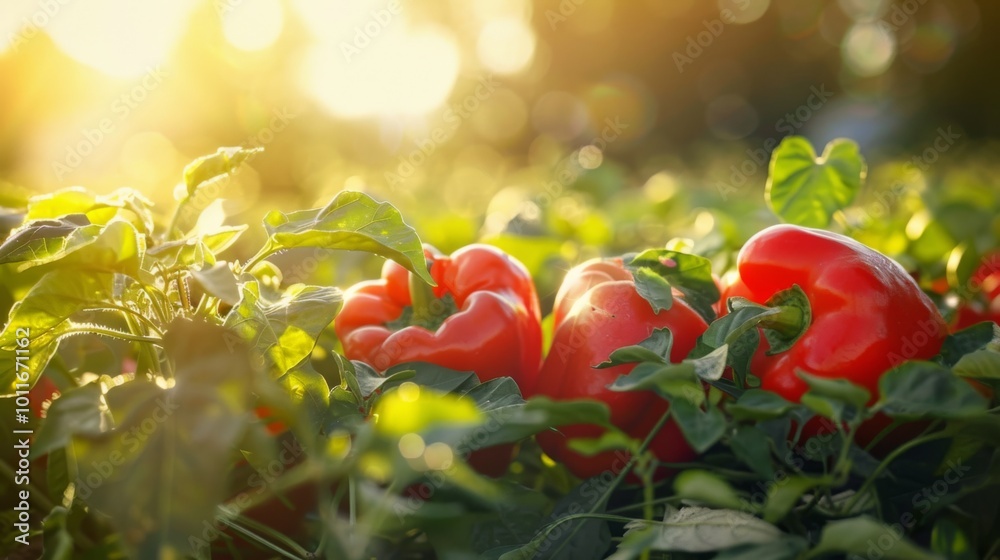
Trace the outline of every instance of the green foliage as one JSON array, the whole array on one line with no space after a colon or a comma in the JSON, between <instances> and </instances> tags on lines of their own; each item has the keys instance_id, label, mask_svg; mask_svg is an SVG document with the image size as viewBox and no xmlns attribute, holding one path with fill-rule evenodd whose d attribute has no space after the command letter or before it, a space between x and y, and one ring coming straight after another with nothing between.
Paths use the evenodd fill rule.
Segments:
<instances>
[{"instance_id":1,"label":"green foliage","mask_svg":"<svg viewBox=\"0 0 1000 560\"><path fill-rule=\"evenodd\" d=\"M866 165L855 142L839 138L827 144L821 156L817 157L808 140L795 136L784 139L772 154L765 194L768 203L773 212L786 222L808 227L823 228L829 225L835 213L846 208L857 196L866 173Z\"/></svg>"},{"instance_id":2,"label":"green foliage","mask_svg":"<svg viewBox=\"0 0 1000 560\"><path fill-rule=\"evenodd\" d=\"M762 389L750 366L764 337L772 360L795 346L812 321L808 298L795 286L762 305L737 297L721 303L729 313L716 320L719 292L712 275L732 267L737 247L755 227L750 206L713 210L714 229L702 239L672 241L626 258L640 292L658 313L670 309L677 293L711 324L685 360L670 363L675 333L659 328L635 345L617 349L598 367L635 366L609 386L617 392L651 391L670 404L668 413L639 440L619 432L605 403L526 398L510 377L481 383L477 375L427 363L398 364L383 372L342 355L331 325L343 301L341 289L296 276L277 255L288 249L311 249L324 268L356 266L331 251L359 251L394 260L430 283L420 238L394 207L357 192L342 191L320 209L268 213L260 230L242 224L196 229L201 213L258 150L226 147L187 166L173 215L162 217L142 195L128 188L100 196L77 187L22 200L12 191L0 198L16 218L0 247L0 302L8 316L0 334L0 391L10 398L23 385L52 382L62 393L32 425L34 531L46 558L345 558L395 557L592 559L617 558L813 559L854 554L893 558L985 558L1000 548L1000 480L995 463L1000 431L996 395L1000 373L1000 329L986 322L947 336L939 355L928 361L905 361L882 376L877 396L846 381L799 372L808 389L798 404ZM815 227L833 226L905 260L929 279L946 278L951 292L939 298L943 310L980 297L970 282L977 260L996 244L990 221L1000 202L973 189L958 188L929 197L898 195L884 220L863 220L865 163L853 142L834 141L819 159L802 138L790 138L774 152L767 201L782 220ZM673 197L654 208L625 194L601 208L586 207L579 223L552 219L486 238L526 261L548 308L564 260L587 256L578 236L609 244L607 252L640 248L612 234L611 222L634 223L646 215L683 217L694 205L711 207L704 199ZM582 482L540 451L531 436L582 423L604 428L598 437L573 439L570 448L588 454L618 454L617 468ZM688 464L661 465L651 451L654 436L671 420L698 456ZM854 442L859 426L877 416L911 436L888 452ZM503 462L513 453L513 464L500 479L480 475L481 462ZM0 399L0 425L9 433L15 398ZM801 435L806 422L825 421L830 430L810 438ZM0 477L5 496L15 484Z\"/></svg>"}]
</instances>

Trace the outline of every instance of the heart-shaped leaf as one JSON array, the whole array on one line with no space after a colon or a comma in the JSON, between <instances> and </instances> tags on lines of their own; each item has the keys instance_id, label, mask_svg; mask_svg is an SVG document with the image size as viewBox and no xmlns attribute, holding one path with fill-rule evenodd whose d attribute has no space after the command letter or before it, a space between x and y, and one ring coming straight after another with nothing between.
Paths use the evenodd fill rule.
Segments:
<instances>
[{"instance_id":1,"label":"heart-shaped leaf","mask_svg":"<svg viewBox=\"0 0 1000 560\"><path fill-rule=\"evenodd\" d=\"M844 139L836 139L827 144L822 155L817 157L810 143L803 137L794 136L784 139L772 155L766 187L766 199L773 212L785 222L808 227L824 228L829 225L834 213L847 207L856 197L866 173L866 165L855 142Z\"/></svg>"}]
</instances>

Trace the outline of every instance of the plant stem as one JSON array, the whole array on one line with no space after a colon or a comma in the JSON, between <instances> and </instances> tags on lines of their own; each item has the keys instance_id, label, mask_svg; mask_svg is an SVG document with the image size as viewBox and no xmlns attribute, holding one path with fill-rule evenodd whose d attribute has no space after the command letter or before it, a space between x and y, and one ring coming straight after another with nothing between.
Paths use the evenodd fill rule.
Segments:
<instances>
[{"instance_id":1,"label":"plant stem","mask_svg":"<svg viewBox=\"0 0 1000 560\"><path fill-rule=\"evenodd\" d=\"M307 557L311 553L290 538L276 531L268 526L258 522L245 516L239 516L235 523L244 525L247 529L256 531L271 538L271 539L284 545L289 549L300 557Z\"/></svg>"},{"instance_id":2,"label":"plant stem","mask_svg":"<svg viewBox=\"0 0 1000 560\"><path fill-rule=\"evenodd\" d=\"M412 315L412 322L417 325L430 323L433 319L432 303L437 299L434 294L432 287L426 283L415 274L409 272L408 277L408 284L411 301Z\"/></svg>"},{"instance_id":3,"label":"plant stem","mask_svg":"<svg viewBox=\"0 0 1000 560\"><path fill-rule=\"evenodd\" d=\"M94 334L136 342L143 342L153 344L160 346L163 341L158 337L153 337L137 335L94 325L88 325L83 327L72 327L63 332L60 336L75 334Z\"/></svg>"},{"instance_id":4,"label":"plant stem","mask_svg":"<svg viewBox=\"0 0 1000 560\"><path fill-rule=\"evenodd\" d=\"M610 514L615 514L643 508L647 502L643 502L642 504L631 504L606 511ZM669 497L654 499L649 502L650 505L668 504L682 500L677 496L669 496Z\"/></svg>"},{"instance_id":5,"label":"plant stem","mask_svg":"<svg viewBox=\"0 0 1000 560\"><path fill-rule=\"evenodd\" d=\"M186 280L182 274L177 276L177 285L182 304L183 315L187 316L191 310L190 296Z\"/></svg>"},{"instance_id":6,"label":"plant stem","mask_svg":"<svg viewBox=\"0 0 1000 560\"><path fill-rule=\"evenodd\" d=\"M953 435L946 430L940 432L919 438L914 439L902 445L889 454L878 466L871 476L867 478L852 498L845 507L844 511L850 512L861 497L888 466L892 461L905 452L920 445L939 439L944 439Z\"/></svg>"},{"instance_id":7,"label":"plant stem","mask_svg":"<svg viewBox=\"0 0 1000 560\"><path fill-rule=\"evenodd\" d=\"M670 416L670 412L668 409L661 417L642 443L636 453L632 455L629 461L621 471L617 475L609 487L595 504L590 509L588 513L583 515L594 517L599 508L604 506L614 490L634 467L636 465L639 456L646 452L651 444L653 439L667 422ZM578 524L560 545L554 553L554 556L558 555L569 541L579 532L584 524ZM567 518L563 518L554 523L553 526L565 520L579 516L570 516Z\"/></svg>"},{"instance_id":8,"label":"plant stem","mask_svg":"<svg viewBox=\"0 0 1000 560\"><path fill-rule=\"evenodd\" d=\"M653 521L654 508L651 501L655 498L655 490L653 485L652 476L655 469L656 458L651 460L647 459L642 461L642 470L643 492L644 499L643 506L644 519L649 522ZM641 560L649 560L650 556L650 550L644 550L641 555Z\"/></svg>"},{"instance_id":9,"label":"plant stem","mask_svg":"<svg viewBox=\"0 0 1000 560\"><path fill-rule=\"evenodd\" d=\"M225 525L244 536L245 538L258 544L268 549L285 558L292 560L299 560L306 558L306 554L296 555L276 545L247 529L242 527L232 521L223 518L219 520Z\"/></svg>"}]
</instances>

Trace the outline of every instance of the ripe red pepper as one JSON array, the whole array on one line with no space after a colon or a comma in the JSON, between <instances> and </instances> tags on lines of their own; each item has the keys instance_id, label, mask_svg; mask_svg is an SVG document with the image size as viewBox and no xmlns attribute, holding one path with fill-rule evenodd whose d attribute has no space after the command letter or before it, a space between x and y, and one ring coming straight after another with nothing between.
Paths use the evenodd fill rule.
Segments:
<instances>
[{"instance_id":1,"label":"ripe red pepper","mask_svg":"<svg viewBox=\"0 0 1000 560\"><path fill-rule=\"evenodd\" d=\"M365 362L382 371L403 362L424 361L457 370L474 371L483 382L504 376L511 376L523 390L534 383L541 362L542 344L539 303L531 276L520 262L496 248L478 244L465 247L446 257L429 247L425 248L430 273L438 285L432 289L393 261L386 261L381 279L359 283L346 291L343 309L336 319L335 328L347 358Z\"/></svg>"},{"instance_id":2,"label":"ripe red pepper","mask_svg":"<svg viewBox=\"0 0 1000 560\"><path fill-rule=\"evenodd\" d=\"M531 276L520 262L494 247L474 243L446 256L427 246L425 251L430 273L438 285L432 289L392 260L385 263L381 279L357 284L346 292L344 305L334 324L347 358L366 362L381 371L404 362L423 361L458 370L475 372L482 382L505 376L512 377L526 396L535 382L541 364L542 344L539 302ZM513 446L505 445L476 451L469 457L470 465L489 477L503 474L510 462Z\"/></svg>"},{"instance_id":3,"label":"ripe red pepper","mask_svg":"<svg viewBox=\"0 0 1000 560\"><path fill-rule=\"evenodd\" d=\"M676 295L671 309L655 313L649 303L638 294L630 272L624 269L621 259L587 261L570 271L556 296L553 343L539 376L536 393L556 400L591 399L608 404L612 423L637 440L645 438L670 405L653 392L613 392L607 386L633 369L635 364L625 364L603 369L594 369L595 365L607 360L612 351L622 347L636 344L648 338L656 328L669 328L673 336L671 359L675 363L685 358L707 326L703 318ZM567 443L572 438L599 438L605 429L595 425L574 425L540 433L536 437L544 451L579 477L584 478L622 469L629 458L626 453L607 452L588 457L569 449ZM652 441L650 449L662 462L683 462L697 456L673 421L669 421Z\"/></svg>"},{"instance_id":4,"label":"ripe red pepper","mask_svg":"<svg viewBox=\"0 0 1000 560\"><path fill-rule=\"evenodd\" d=\"M970 279L969 286L976 295L976 299L961 304L958 308L954 323L953 330L957 331L984 321L991 321L1000 325L1000 249L987 255L982 259L982 263Z\"/></svg>"},{"instance_id":5,"label":"ripe red pepper","mask_svg":"<svg viewBox=\"0 0 1000 560\"><path fill-rule=\"evenodd\" d=\"M846 379L867 389L871 394L870 405L878 399L878 381L884 372L908 359L929 359L937 354L947 333L945 321L932 302L899 264L878 252L842 235L789 225L777 225L759 232L746 243L738 257L739 279L725 289L725 296L739 295L761 304L780 291L797 284L809 298L813 321L789 350L769 357L761 347L751 365L751 371L761 379L761 388L775 392L792 402L798 402L809 387L795 372L801 370L820 377ZM889 422L886 417L876 417L862 426L856 440L863 445L871 441ZM811 421L804 429L804 436L816 435L822 428L821 422Z\"/></svg>"}]
</instances>

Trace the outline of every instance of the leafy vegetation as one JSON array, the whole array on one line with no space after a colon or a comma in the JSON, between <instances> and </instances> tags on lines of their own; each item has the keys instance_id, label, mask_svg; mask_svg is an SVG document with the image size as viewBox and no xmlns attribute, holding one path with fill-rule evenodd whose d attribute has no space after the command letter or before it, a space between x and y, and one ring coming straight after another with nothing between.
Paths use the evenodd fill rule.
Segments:
<instances>
[{"instance_id":1,"label":"leafy vegetation","mask_svg":"<svg viewBox=\"0 0 1000 560\"><path fill-rule=\"evenodd\" d=\"M384 370L345 358L331 326L344 301L340 288L311 282L284 252L334 263L350 250L385 257L432 285L420 239L395 208L360 192L341 192L320 209L267 213L260 246L237 256L250 225L202 227L207 194L259 151L227 148L193 162L183 172L184 191L171 218L165 218L139 193L126 188L100 197L77 187L31 198L12 210L23 217L0 247L0 277L8 309L0 340L0 392L11 398L30 385L37 401L59 393L43 413L15 424L16 398L0 401L4 439L16 429L33 429L29 535L44 558L441 558L445 559L820 558L853 554L876 558L992 558L1000 552L1000 327L987 321L948 335L939 354L928 360L904 360L880 378L877 395L847 381L799 374L809 390L798 403L761 388L750 363L762 340L774 354L793 347L811 324L809 303L799 287L780 292L763 305L737 297L721 303L729 313L717 319L718 289L711 274L729 270L745 237L739 229L638 252L625 261L639 292L658 312L682 297L710 325L683 362L670 363L672 336L667 328L611 353L602 367L636 364L609 387L616 392L653 391L672 406L642 439L615 428L607 405L593 401L557 401L529 394L508 377L489 380L429 363L404 363ZM981 254L998 245L997 231L967 224L991 219L1000 197L973 205L974 188L929 194L916 210L895 195L872 220L870 203L886 193L878 184L862 190L867 171L856 145L846 139L832 142L818 159L806 139L790 137L772 156L766 201L784 222L834 228L897 257L911 268L948 318L976 293L969 286ZM579 453L617 453L616 468L582 481L540 451L532 436L582 422L603 427L604 436L572 442ZM537 239L515 228L488 240L525 261L541 286L561 244L558 223ZM650 444L668 420L674 420L698 457L689 463L661 465ZM476 456L516 443L517 457L503 476L494 479L477 473ZM20 488L12 445L4 445L0 484L6 497ZM881 432L863 446L853 435L874 418L889 418ZM887 450L878 444L898 429L909 437ZM805 436L803 425L824 426Z\"/></svg>"}]
</instances>

